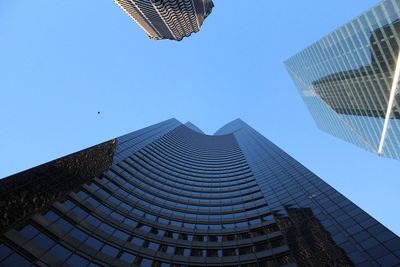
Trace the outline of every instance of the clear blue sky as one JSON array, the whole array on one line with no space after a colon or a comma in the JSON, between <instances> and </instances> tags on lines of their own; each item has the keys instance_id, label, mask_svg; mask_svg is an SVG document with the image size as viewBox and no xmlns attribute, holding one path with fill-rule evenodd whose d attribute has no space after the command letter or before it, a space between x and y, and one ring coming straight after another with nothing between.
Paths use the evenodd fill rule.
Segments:
<instances>
[{"instance_id":1,"label":"clear blue sky","mask_svg":"<svg viewBox=\"0 0 400 267\"><path fill-rule=\"evenodd\" d=\"M294 1L238 1L216 0L213 12L205 22L200 32L180 42L168 41L152 41L110 0L61 1L37 0L0 0L0 177L4 177L109 139L173 117L183 122L190 120L209 135L229 121L240 117L396 233L400 235L400 215L398 211L400 200L400 161L381 158L318 130L283 65L283 61L375 4L378 0Z\"/></svg>"}]
</instances>

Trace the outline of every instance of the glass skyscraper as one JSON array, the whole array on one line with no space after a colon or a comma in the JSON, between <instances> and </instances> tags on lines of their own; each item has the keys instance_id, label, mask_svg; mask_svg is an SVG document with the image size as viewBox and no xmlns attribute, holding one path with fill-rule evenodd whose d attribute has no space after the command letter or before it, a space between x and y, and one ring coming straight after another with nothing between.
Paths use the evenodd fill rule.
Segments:
<instances>
[{"instance_id":1,"label":"glass skyscraper","mask_svg":"<svg viewBox=\"0 0 400 267\"><path fill-rule=\"evenodd\" d=\"M400 262L400 238L394 234L259 133L239 119L224 126L213 135L206 135L192 123L181 124L174 118L50 162L0 180L0 266L9 266L233 266L398 266Z\"/></svg>"},{"instance_id":2,"label":"glass skyscraper","mask_svg":"<svg viewBox=\"0 0 400 267\"><path fill-rule=\"evenodd\" d=\"M400 0L386 0L369 10L302 51L285 62L286 67L300 92L303 99L320 129L377 154L396 159L400 159L400 97L398 90L400 67L398 63L400 39Z\"/></svg>"},{"instance_id":3,"label":"glass skyscraper","mask_svg":"<svg viewBox=\"0 0 400 267\"><path fill-rule=\"evenodd\" d=\"M212 0L115 0L113 1L146 32L149 38L157 40L166 39L175 40L179 41L186 37L190 36L194 32L198 32L205 19L211 12L214 5L213 4Z\"/></svg>"}]
</instances>

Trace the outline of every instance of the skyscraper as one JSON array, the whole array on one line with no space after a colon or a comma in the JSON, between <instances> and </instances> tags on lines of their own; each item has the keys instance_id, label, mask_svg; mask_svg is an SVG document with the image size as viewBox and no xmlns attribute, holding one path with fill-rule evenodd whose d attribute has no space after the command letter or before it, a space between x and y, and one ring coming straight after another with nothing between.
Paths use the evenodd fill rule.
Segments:
<instances>
[{"instance_id":1,"label":"skyscraper","mask_svg":"<svg viewBox=\"0 0 400 267\"><path fill-rule=\"evenodd\" d=\"M286 61L286 66L319 128L331 134L362 147L374 153L385 156L400 159L400 101L398 86L400 69L398 65L400 38L400 2L396 0L386 0L341 27Z\"/></svg>"},{"instance_id":2,"label":"skyscraper","mask_svg":"<svg viewBox=\"0 0 400 267\"><path fill-rule=\"evenodd\" d=\"M179 41L186 37L190 36L194 32L198 32L205 19L211 12L214 5L213 4L212 0L115 0L113 1L144 30L150 38L158 40L165 39L175 40Z\"/></svg>"},{"instance_id":3,"label":"skyscraper","mask_svg":"<svg viewBox=\"0 0 400 267\"><path fill-rule=\"evenodd\" d=\"M206 135L191 123L183 124L171 119L0 180L0 266L27 266L31 264L57 266L290 266L394 266L400 262L400 239L394 234L295 160L241 120L236 120L224 126L213 135Z\"/></svg>"}]
</instances>

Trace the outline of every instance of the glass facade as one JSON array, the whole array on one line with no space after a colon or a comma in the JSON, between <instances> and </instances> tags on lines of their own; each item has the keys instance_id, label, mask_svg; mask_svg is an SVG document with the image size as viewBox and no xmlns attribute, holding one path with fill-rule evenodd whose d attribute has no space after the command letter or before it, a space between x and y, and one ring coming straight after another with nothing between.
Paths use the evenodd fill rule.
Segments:
<instances>
[{"instance_id":1,"label":"glass facade","mask_svg":"<svg viewBox=\"0 0 400 267\"><path fill-rule=\"evenodd\" d=\"M333 135L364 148L374 153L393 158L400 159L400 96L397 91L400 66L397 66L399 55L400 33L400 0L386 0L369 10L302 51L285 62L286 68L294 81L319 128Z\"/></svg>"},{"instance_id":2,"label":"glass facade","mask_svg":"<svg viewBox=\"0 0 400 267\"><path fill-rule=\"evenodd\" d=\"M142 28L147 34L149 38L157 40L166 39L179 41L186 37L190 36L194 32L198 32L205 19L211 12L214 5L213 4L212 0L193 0L189 1L181 0L114 0L115 3Z\"/></svg>"},{"instance_id":3,"label":"glass facade","mask_svg":"<svg viewBox=\"0 0 400 267\"><path fill-rule=\"evenodd\" d=\"M0 266L11 266L215 266L394 266L400 262L400 239L390 231L257 132L239 119L223 127L214 135L205 135L192 123L182 124L172 119L0 180L1 196Z\"/></svg>"}]
</instances>

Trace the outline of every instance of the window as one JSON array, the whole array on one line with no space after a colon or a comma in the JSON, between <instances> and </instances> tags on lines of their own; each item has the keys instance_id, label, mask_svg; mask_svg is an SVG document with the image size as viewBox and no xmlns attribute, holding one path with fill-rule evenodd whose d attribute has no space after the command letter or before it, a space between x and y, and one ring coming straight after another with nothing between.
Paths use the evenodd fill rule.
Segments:
<instances>
[{"instance_id":1,"label":"window","mask_svg":"<svg viewBox=\"0 0 400 267\"><path fill-rule=\"evenodd\" d=\"M268 241L264 241L262 242L256 243L255 246L255 250L256 252L260 252L263 251L268 250L270 249L270 245Z\"/></svg>"},{"instance_id":2,"label":"window","mask_svg":"<svg viewBox=\"0 0 400 267\"><path fill-rule=\"evenodd\" d=\"M139 223L137 227L139 229L142 231L146 232L150 232L150 228L151 230L150 226Z\"/></svg>"},{"instance_id":3,"label":"window","mask_svg":"<svg viewBox=\"0 0 400 267\"><path fill-rule=\"evenodd\" d=\"M195 225L193 224L188 223L184 223L184 227L186 228L193 229L195 228Z\"/></svg>"},{"instance_id":4,"label":"window","mask_svg":"<svg viewBox=\"0 0 400 267\"><path fill-rule=\"evenodd\" d=\"M150 242L149 241L148 248L153 250L156 251L158 250L159 246L159 244L158 243Z\"/></svg>"},{"instance_id":5,"label":"window","mask_svg":"<svg viewBox=\"0 0 400 267\"><path fill-rule=\"evenodd\" d=\"M49 253L57 258L62 262L66 260L72 253L72 252L61 245L57 244L49 251Z\"/></svg>"},{"instance_id":6,"label":"window","mask_svg":"<svg viewBox=\"0 0 400 267\"><path fill-rule=\"evenodd\" d=\"M125 203L121 203L120 206L120 208L124 209L124 210L129 212L132 208L131 206Z\"/></svg>"},{"instance_id":7,"label":"window","mask_svg":"<svg viewBox=\"0 0 400 267\"><path fill-rule=\"evenodd\" d=\"M9 256L3 261L1 263L2 266L31 266L30 262L18 254L16 253L14 253Z\"/></svg>"},{"instance_id":8,"label":"window","mask_svg":"<svg viewBox=\"0 0 400 267\"><path fill-rule=\"evenodd\" d=\"M82 231L77 228L74 228L69 234L76 239L82 242L83 241L89 236Z\"/></svg>"},{"instance_id":9,"label":"window","mask_svg":"<svg viewBox=\"0 0 400 267\"><path fill-rule=\"evenodd\" d=\"M87 193L83 191L79 191L77 194L77 195L81 200L85 200L88 196L88 194Z\"/></svg>"},{"instance_id":10,"label":"window","mask_svg":"<svg viewBox=\"0 0 400 267\"><path fill-rule=\"evenodd\" d=\"M223 227L227 229L233 229L234 228L234 224L224 224Z\"/></svg>"},{"instance_id":11,"label":"window","mask_svg":"<svg viewBox=\"0 0 400 267\"><path fill-rule=\"evenodd\" d=\"M248 232L244 232L246 233L237 234L237 239L239 240L248 239L250 238L250 234Z\"/></svg>"},{"instance_id":12,"label":"window","mask_svg":"<svg viewBox=\"0 0 400 267\"><path fill-rule=\"evenodd\" d=\"M151 233L157 235L159 231L158 228L152 227L150 231Z\"/></svg>"},{"instance_id":13,"label":"window","mask_svg":"<svg viewBox=\"0 0 400 267\"><path fill-rule=\"evenodd\" d=\"M142 246L144 242L144 240L138 237L134 237L131 242L133 242L131 243L137 246Z\"/></svg>"},{"instance_id":14,"label":"window","mask_svg":"<svg viewBox=\"0 0 400 267\"><path fill-rule=\"evenodd\" d=\"M131 227L133 227L133 228L137 226L138 223L137 222L127 218L124 220L124 223Z\"/></svg>"},{"instance_id":15,"label":"window","mask_svg":"<svg viewBox=\"0 0 400 267\"><path fill-rule=\"evenodd\" d=\"M65 208L66 210L70 210L71 208L75 207L75 205L72 201L68 200L65 200L65 201L61 203Z\"/></svg>"},{"instance_id":16,"label":"window","mask_svg":"<svg viewBox=\"0 0 400 267\"><path fill-rule=\"evenodd\" d=\"M130 264L132 264L135 260L136 259L135 255L131 254L127 252L123 252L120 258L122 260Z\"/></svg>"},{"instance_id":17,"label":"window","mask_svg":"<svg viewBox=\"0 0 400 267\"><path fill-rule=\"evenodd\" d=\"M231 234L232 235L227 235L223 236L223 241L234 241L235 239L235 235Z\"/></svg>"},{"instance_id":18,"label":"window","mask_svg":"<svg viewBox=\"0 0 400 267\"><path fill-rule=\"evenodd\" d=\"M102 249L101 251L106 254L112 257L114 257L118 254L119 250L114 247L109 245L105 245Z\"/></svg>"},{"instance_id":19,"label":"window","mask_svg":"<svg viewBox=\"0 0 400 267\"><path fill-rule=\"evenodd\" d=\"M122 222L124 220L124 216L123 216L120 214L116 212L112 212L110 215L112 218L119 222Z\"/></svg>"},{"instance_id":20,"label":"window","mask_svg":"<svg viewBox=\"0 0 400 267\"><path fill-rule=\"evenodd\" d=\"M283 238L278 238L271 240L271 245L273 248L278 247L284 245L284 242Z\"/></svg>"},{"instance_id":21,"label":"window","mask_svg":"<svg viewBox=\"0 0 400 267\"><path fill-rule=\"evenodd\" d=\"M208 225L201 224L197 224L196 227L197 229L201 229L206 230L208 229Z\"/></svg>"},{"instance_id":22,"label":"window","mask_svg":"<svg viewBox=\"0 0 400 267\"><path fill-rule=\"evenodd\" d=\"M174 253L175 248L171 246L168 246L167 249L167 253L172 254Z\"/></svg>"},{"instance_id":23,"label":"window","mask_svg":"<svg viewBox=\"0 0 400 267\"><path fill-rule=\"evenodd\" d=\"M221 225L209 225L210 229L214 230L218 230L222 229Z\"/></svg>"},{"instance_id":24,"label":"window","mask_svg":"<svg viewBox=\"0 0 400 267\"><path fill-rule=\"evenodd\" d=\"M0 261L2 260L12 253L12 250L3 244L0 244Z\"/></svg>"},{"instance_id":25,"label":"window","mask_svg":"<svg viewBox=\"0 0 400 267\"><path fill-rule=\"evenodd\" d=\"M77 206L71 210L70 213L71 217L72 217L76 220L78 221L86 217L87 215L88 217L88 213L81 208Z\"/></svg>"},{"instance_id":26,"label":"window","mask_svg":"<svg viewBox=\"0 0 400 267\"><path fill-rule=\"evenodd\" d=\"M203 242L204 240L204 236L202 235L194 235L193 237L193 241L199 241Z\"/></svg>"},{"instance_id":27,"label":"window","mask_svg":"<svg viewBox=\"0 0 400 267\"><path fill-rule=\"evenodd\" d=\"M96 212L98 212L102 214L103 215L108 216L112 211L112 210L105 206L102 205L100 206L96 209Z\"/></svg>"},{"instance_id":28,"label":"window","mask_svg":"<svg viewBox=\"0 0 400 267\"><path fill-rule=\"evenodd\" d=\"M164 218L159 218L158 221L162 224L168 224L169 222L170 221Z\"/></svg>"},{"instance_id":29,"label":"window","mask_svg":"<svg viewBox=\"0 0 400 267\"><path fill-rule=\"evenodd\" d=\"M191 252L192 251L188 248L185 248L184 251L183 255L188 257L189 255L190 257Z\"/></svg>"},{"instance_id":30,"label":"window","mask_svg":"<svg viewBox=\"0 0 400 267\"><path fill-rule=\"evenodd\" d=\"M179 255L183 255L184 251L185 250L181 247L176 247L175 250L174 254Z\"/></svg>"},{"instance_id":31,"label":"window","mask_svg":"<svg viewBox=\"0 0 400 267\"><path fill-rule=\"evenodd\" d=\"M89 237L85 242L86 245L96 250L98 250L102 247L103 243L97 239L92 237Z\"/></svg>"},{"instance_id":32,"label":"window","mask_svg":"<svg viewBox=\"0 0 400 267\"><path fill-rule=\"evenodd\" d=\"M182 225L182 223L180 222L174 221L170 221L171 225L178 227L181 227Z\"/></svg>"},{"instance_id":33,"label":"window","mask_svg":"<svg viewBox=\"0 0 400 267\"><path fill-rule=\"evenodd\" d=\"M263 228L256 228L258 229L253 229L251 232L252 236L255 237L265 235L265 232Z\"/></svg>"},{"instance_id":34,"label":"window","mask_svg":"<svg viewBox=\"0 0 400 267\"><path fill-rule=\"evenodd\" d=\"M99 229L107 234L111 234L113 233L115 229L109 225L105 223L103 223L97 228Z\"/></svg>"},{"instance_id":35,"label":"window","mask_svg":"<svg viewBox=\"0 0 400 267\"><path fill-rule=\"evenodd\" d=\"M210 235L212 236L208 236L208 241L211 242L218 242L218 236Z\"/></svg>"},{"instance_id":36,"label":"window","mask_svg":"<svg viewBox=\"0 0 400 267\"><path fill-rule=\"evenodd\" d=\"M113 236L125 241L129 238L129 235L126 233L119 230L116 230L113 234Z\"/></svg>"},{"instance_id":37,"label":"window","mask_svg":"<svg viewBox=\"0 0 400 267\"><path fill-rule=\"evenodd\" d=\"M140 217L143 217L144 213L143 211L137 209L133 209L132 212Z\"/></svg>"},{"instance_id":38,"label":"window","mask_svg":"<svg viewBox=\"0 0 400 267\"><path fill-rule=\"evenodd\" d=\"M157 217L151 214L146 213L145 215L145 219L146 218L152 221L156 221L157 218L155 218Z\"/></svg>"},{"instance_id":39,"label":"window","mask_svg":"<svg viewBox=\"0 0 400 267\"><path fill-rule=\"evenodd\" d=\"M167 245L160 245L159 250L159 251L166 252L167 250Z\"/></svg>"},{"instance_id":40,"label":"window","mask_svg":"<svg viewBox=\"0 0 400 267\"><path fill-rule=\"evenodd\" d=\"M55 222L54 225L56 225L58 229L59 229L66 233L70 231L70 230L74 228L74 226L65 220L61 218Z\"/></svg>"},{"instance_id":41,"label":"window","mask_svg":"<svg viewBox=\"0 0 400 267\"><path fill-rule=\"evenodd\" d=\"M203 250L197 249L192 249L190 255L191 256L199 257L203 257Z\"/></svg>"},{"instance_id":42,"label":"window","mask_svg":"<svg viewBox=\"0 0 400 267\"><path fill-rule=\"evenodd\" d=\"M165 237L172 238L172 232L170 231L166 231L165 233Z\"/></svg>"},{"instance_id":43,"label":"window","mask_svg":"<svg viewBox=\"0 0 400 267\"><path fill-rule=\"evenodd\" d=\"M93 226L97 227L101 222L98 219L91 215L90 215L85 219L87 220L84 220Z\"/></svg>"},{"instance_id":44,"label":"window","mask_svg":"<svg viewBox=\"0 0 400 267\"><path fill-rule=\"evenodd\" d=\"M229 256L236 256L236 249L224 249L223 251L223 255L224 257Z\"/></svg>"},{"instance_id":45,"label":"window","mask_svg":"<svg viewBox=\"0 0 400 267\"><path fill-rule=\"evenodd\" d=\"M90 197L86 199L86 201L89 205L88 206L93 209L99 206L101 204L98 201L91 197Z\"/></svg>"},{"instance_id":46,"label":"window","mask_svg":"<svg viewBox=\"0 0 400 267\"><path fill-rule=\"evenodd\" d=\"M89 262L85 259L75 254L73 254L67 261L68 264L72 266L87 266L87 265Z\"/></svg>"},{"instance_id":47,"label":"window","mask_svg":"<svg viewBox=\"0 0 400 267\"><path fill-rule=\"evenodd\" d=\"M221 250L207 250L207 257L220 257L222 253L221 254Z\"/></svg>"},{"instance_id":48,"label":"window","mask_svg":"<svg viewBox=\"0 0 400 267\"><path fill-rule=\"evenodd\" d=\"M40 232L37 229L30 225L28 225L26 226L20 230L20 234L22 234L26 239L30 239L38 234Z\"/></svg>"},{"instance_id":49,"label":"window","mask_svg":"<svg viewBox=\"0 0 400 267\"><path fill-rule=\"evenodd\" d=\"M36 245L33 245L42 248L43 250L47 250L51 248L55 243L54 241L44 234L42 233L41 233L35 237L31 242L32 242Z\"/></svg>"},{"instance_id":50,"label":"window","mask_svg":"<svg viewBox=\"0 0 400 267\"><path fill-rule=\"evenodd\" d=\"M261 222L262 224L261 219L257 218L258 219L253 219L248 222L252 225L261 224Z\"/></svg>"},{"instance_id":51,"label":"window","mask_svg":"<svg viewBox=\"0 0 400 267\"><path fill-rule=\"evenodd\" d=\"M261 221L273 222L274 221L274 217L271 215L266 215L261 218L263 220Z\"/></svg>"},{"instance_id":52,"label":"window","mask_svg":"<svg viewBox=\"0 0 400 267\"><path fill-rule=\"evenodd\" d=\"M240 228L243 227L247 227L248 226L248 222L247 221L245 222L240 222L236 223L236 227Z\"/></svg>"},{"instance_id":53,"label":"window","mask_svg":"<svg viewBox=\"0 0 400 267\"><path fill-rule=\"evenodd\" d=\"M59 218L59 216L55 213L52 211L48 211L47 213L43 215L50 223L54 222L55 220Z\"/></svg>"},{"instance_id":54,"label":"window","mask_svg":"<svg viewBox=\"0 0 400 267\"><path fill-rule=\"evenodd\" d=\"M248 247L243 247L239 248L239 255L244 255L249 254L253 252L252 246L246 246Z\"/></svg>"},{"instance_id":55,"label":"window","mask_svg":"<svg viewBox=\"0 0 400 267\"><path fill-rule=\"evenodd\" d=\"M264 227L264 230L268 233L272 232L279 231L279 229L277 225L275 224L271 224L273 225L268 225Z\"/></svg>"},{"instance_id":56,"label":"window","mask_svg":"<svg viewBox=\"0 0 400 267\"><path fill-rule=\"evenodd\" d=\"M144 258L141 260L140 266L150 266L148 267L152 266L152 260Z\"/></svg>"}]
</instances>

